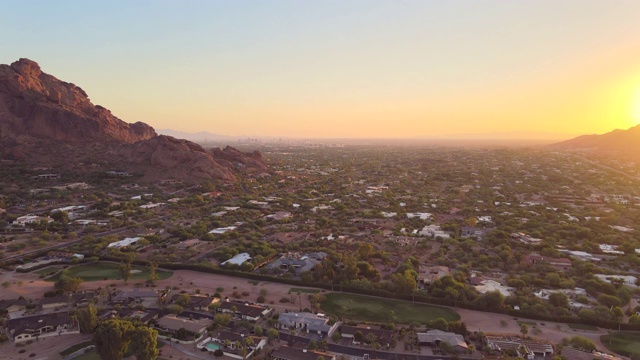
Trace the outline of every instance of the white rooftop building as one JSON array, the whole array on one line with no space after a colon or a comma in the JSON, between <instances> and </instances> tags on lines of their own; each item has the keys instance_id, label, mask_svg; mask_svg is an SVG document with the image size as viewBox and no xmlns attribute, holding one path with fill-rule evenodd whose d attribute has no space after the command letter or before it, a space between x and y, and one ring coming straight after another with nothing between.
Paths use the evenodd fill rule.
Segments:
<instances>
[{"instance_id":1,"label":"white rooftop building","mask_svg":"<svg viewBox=\"0 0 640 360\"><path fill-rule=\"evenodd\" d=\"M223 234L229 231L232 231L238 228L235 226L231 226L227 227L219 228L209 231L210 234Z\"/></svg>"},{"instance_id":2,"label":"white rooftop building","mask_svg":"<svg viewBox=\"0 0 640 360\"><path fill-rule=\"evenodd\" d=\"M501 293L504 297L510 296L513 288L501 285L499 282L492 280L483 280L481 285L475 286L476 290L482 294L493 291L497 291Z\"/></svg>"},{"instance_id":3,"label":"white rooftop building","mask_svg":"<svg viewBox=\"0 0 640 360\"><path fill-rule=\"evenodd\" d=\"M126 238L120 241L114 242L108 244L107 248L121 248L129 246L137 242L142 239L144 239L141 237L135 237L131 238Z\"/></svg>"},{"instance_id":4,"label":"white rooftop building","mask_svg":"<svg viewBox=\"0 0 640 360\"><path fill-rule=\"evenodd\" d=\"M251 260L251 256L247 253L241 253L236 255L232 258L221 263L221 265L231 264L236 265L241 265L245 262Z\"/></svg>"},{"instance_id":5,"label":"white rooftop building","mask_svg":"<svg viewBox=\"0 0 640 360\"><path fill-rule=\"evenodd\" d=\"M418 218L422 220L427 220L432 218L432 214L430 213L407 213L406 216L410 219L414 218Z\"/></svg>"},{"instance_id":6,"label":"white rooftop building","mask_svg":"<svg viewBox=\"0 0 640 360\"><path fill-rule=\"evenodd\" d=\"M594 276L601 280L605 282L612 283L613 281L620 280L622 281L624 285L632 287L637 287L636 282L639 280L634 276L615 275L595 274Z\"/></svg>"}]
</instances>

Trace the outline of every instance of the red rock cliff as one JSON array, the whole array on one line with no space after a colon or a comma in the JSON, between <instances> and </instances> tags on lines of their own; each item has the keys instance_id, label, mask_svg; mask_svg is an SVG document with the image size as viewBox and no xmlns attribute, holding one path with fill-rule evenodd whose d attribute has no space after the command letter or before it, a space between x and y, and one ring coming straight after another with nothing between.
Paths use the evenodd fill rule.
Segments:
<instances>
[{"instance_id":1,"label":"red rock cliff","mask_svg":"<svg viewBox=\"0 0 640 360\"><path fill-rule=\"evenodd\" d=\"M42 72L38 64L28 59L21 59L10 65L0 65L0 138L12 138L24 136L72 142L107 141L111 140L132 143L157 136L153 128L141 122L129 124L112 115L109 110L91 103L86 93L79 86L59 80L53 76Z\"/></svg>"}]
</instances>

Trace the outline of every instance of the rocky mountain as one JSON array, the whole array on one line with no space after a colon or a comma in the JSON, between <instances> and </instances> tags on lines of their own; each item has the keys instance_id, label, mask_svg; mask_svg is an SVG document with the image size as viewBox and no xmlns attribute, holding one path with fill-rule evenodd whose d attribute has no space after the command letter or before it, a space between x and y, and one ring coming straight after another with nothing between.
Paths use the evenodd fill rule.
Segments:
<instances>
[{"instance_id":1,"label":"rocky mountain","mask_svg":"<svg viewBox=\"0 0 640 360\"><path fill-rule=\"evenodd\" d=\"M586 135L552 145L553 148L571 150L591 150L600 153L615 153L628 158L640 159L640 124L627 130L617 130L601 135Z\"/></svg>"},{"instance_id":2,"label":"rocky mountain","mask_svg":"<svg viewBox=\"0 0 640 360\"><path fill-rule=\"evenodd\" d=\"M93 105L84 91L74 84L61 81L51 75L43 73L36 62L26 59L21 59L9 65L0 65L0 139L25 136L72 142L105 141L116 141L130 143L151 138L157 135L152 127L140 122L129 124L112 115L110 111L98 105Z\"/></svg>"},{"instance_id":3,"label":"rocky mountain","mask_svg":"<svg viewBox=\"0 0 640 360\"><path fill-rule=\"evenodd\" d=\"M135 172L144 172L144 177L150 180L163 178L236 180L236 173L244 171L263 171L267 169L259 152L245 154L233 148L207 150L192 142L158 134L151 126L141 122L130 124L119 119L104 107L93 104L83 90L74 84L65 82L43 72L37 63L28 59L21 59L9 65L0 65L0 159L24 161L34 165L44 164L68 168L83 164L100 164L104 167Z\"/></svg>"},{"instance_id":4,"label":"rocky mountain","mask_svg":"<svg viewBox=\"0 0 640 360\"><path fill-rule=\"evenodd\" d=\"M213 148L210 152L217 161L228 167L236 166L237 167L266 171L267 167L264 163L260 151L255 151L251 153L244 153L232 147L228 146L224 149L218 148Z\"/></svg>"}]
</instances>

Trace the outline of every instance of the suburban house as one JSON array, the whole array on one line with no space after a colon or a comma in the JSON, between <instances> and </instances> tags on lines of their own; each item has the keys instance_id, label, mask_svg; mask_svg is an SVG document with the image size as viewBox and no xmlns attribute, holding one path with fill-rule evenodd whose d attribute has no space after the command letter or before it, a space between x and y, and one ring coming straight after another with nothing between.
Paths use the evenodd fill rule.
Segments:
<instances>
[{"instance_id":1,"label":"suburban house","mask_svg":"<svg viewBox=\"0 0 640 360\"><path fill-rule=\"evenodd\" d=\"M126 318L135 319L141 323L148 324L152 320L156 319L159 315L160 309L152 309L148 308L144 310L138 310L126 308L122 308L118 310L114 309L106 309L98 312L98 319Z\"/></svg>"},{"instance_id":2,"label":"suburban house","mask_svg":"<svg viewBox=\"0 0 640 360\"><path fill-rule=\"evenodd\" d=\"M41 308L44 309L61 308L66 307L69 305L70 297L66 295L59 295L61 296L49 297L45 297L41 299L40 304Z\"/></svg>"},{"instance_id":3,"label":"suburban house","mask_svg":"<svg viewBox=\"0 0 640 360\"><path fill-rule=\"evenodd\" d=\"M485 294L488 292L497 291L501 293L505 297L512 295L510 294L515 290L511 287L505 286L498 282L494 280L489 279L483 280L485 279L479 281L479 285L475 285L476 290L481 294Z\"/></svg>"},{"instance_id":4,"label":"suburban house","mask_svg":"<svg viewBox=\"0 0 640 360\"><path fill-rule=\"evenodd\" d=\"M243 319L244 320L252 321L256 321L265 316L269 314L273 310L270 308L258 305L239 302L230 301L226 300L228 301L221 302L217 309L218 312L226 313L230 313Z\"/></svg>"},{"instance_id":5,"label":"suburban house","mask_svg":"<svg viewBox=\"0 0 640 360\"><path fill-rule=\"evenodd\" d=\"M22 297L17 299L4 300L0 300L0 313L6 312L7 313L12 313L25 310L28 303L28 301Z\"/></svg>"},{"instance_id":6,"label":"suburban house","mask_svg":"<svg viewBox=\"0 0 640 360\"><path fill-rule=\"evenodd\" d=\"M213 324L213 320L206 318L194 319L182 318L172 314L158 319L155 326L158 329L171 334L176 335L180 329L184 329L188 332L194 335L206 333L207 327Z\"/></svg>"},{"instance_id":7,"label":"suburban house","mask_svg":"<svg viewBox=\"0 0 640 360\"><path fill-rule=\"evenodd\" d=\"M282 330L286 330L299 329L308 333L313 333L330 337L337 328L339 324L338 322L332 325L329 324L329 320L323 316L305 312L291 312L280 314L278 320L278 327Z\"/></svg>"},{"instance_id":8,"label":"suburban house","mask_svg":"<svg viewBox=\"0 0 640 360\"><path fill-rule=\"evenodd\" d=\"M421 220L427 220L432 219L432 214L430 213L407 213L406 215L408 219L418 218Z\"/></svg>"},{"instance_id":9,"label":"suburban house","mask_svg":"<svg viewBox=\"0 0 640 360\"><path fill-rule=\"evenodd\" d=\"M219 299L211 296L197 295L189 295L189 303L184 308L200 311L208 311L209 306L219 301ZM176 301L180 296L180 294L175 294L172 298L172 303Z\"/></svg>"},{"instance_id":10,"label":"suburban house","mask_svg":"<svg viewBox=\"0 0 640 360\"><path fill-rule=\"evenodd\" d=\"M245 336L244 334L240 334L224 330L222 330L211 336L210 340L222 345L227 349L232 351L236 349L236 344L243 341Z\"/></svg>"},{"instance_id":11,"label":"suburban house","mask_svg":"<svg viewBox=\"0 0 640 360\"><path fill-rule=\"evenodd\" d=\"M17 218L16 220L12 222L12 225L17 226L26 227L26 226L31 224L43 222L50 223L54 221L53 219L47 216L41 216L30 214L28 214Z\"/></svg>"},{"instance_id":12,"label":"suburban house","mask_svg":"<svg viewBox=\"0 0 640 360\"><path fill-rule=\"evenodd\" d=\"M517 351L524 350L525 354L520 354L529 359L534 359L536 355L542 356L544 358L553 356L554 352L553 347L550 343L539 342L528 340L524 340L518 337L512 336L507 337L493 336L486 336L487 346L493 350L503 352L501 351L512 350Z\"/></svg>"},{"instance_id":13,"label":"suburban house","mask_svg":"<svg viewBox=\"0 0 640 360\"><path fill-rule=\"evenodd\" d=\"M431 330L424 333L417 333L418 341L421 346L440 346L441 343L445 343L449 345L452 349L459 353L466 352L468 351L468 347L465 341L463 336L458 334L443 331L439 330Z\"/></svg>"},{"instance_id":14,"label":"suburban house","mask_svg":"<svg viewBox=\"0 0 640 360\"><path fill-rule=\"evenodd\" d=\"M229 259L221 263L221 265L225 265L229 264L236 265L241 265L245 262L249 261L252 259L249 253L240 253Z\"/></svg>"},{"instance_id":15,"label":"suburban house","mask_svg":"<svg viewBox=\"0 0 640 360\"><path fill-rule=\"evenodd\" d=\"M561 270L567 270L572 267L572 263L570 259L566 258L555 258L547 257L535 254L532 254L525 257L524 262L533 265L542 263L550 265L555 267Z\"/></svg>"},{"instance_id":16,"label":"suburban house","mask_svg":"<svg viewBox=\"0 0 640 360\"><path fill-rule=\"evenodd\" d=\"M355 340L355 334L359 332L362 334L365 343L369 341L368 339L374 339L379 344L383 346L389 346L390 343L393 336L393 332L391 331L369 326L365 327L359 327L344 325L340 328L340 332L343 338L347 338L352 339L352 343L357 344L359 343Z\"/></svg>"},{"instance_id":17,"label":"suburban house","mask_svg":"<svg viewBox=\"0 0 640 360\"><path fill-rule=\"evenodd\" d=\"M68 206L51 210L51 214L58 212L66 212L68 215L69 219L73 220L82 215L85 214L88 209L89 208L85 205L70 205L72 206Z\"/></svg>"},{"instance_id":18,"label":"suburban house","mask_svg":"<svg viewBox=\"0 0 640 360\"><path fill-rule=\"evenodd\" d=\"M125 238L125 239L108 244L107 248L122 248L130 246L143 239L142 237L134 237L132 238Z\"/></svg>"},{"instance_id":19,"label":"suburban house","mask_svg":"<svg viewBox=\"0 0 640 360\"><path fill-rule=\"evenodd\" d=\"M60 312L19 318L8 320L6 325L7 333L10 339L15 342L21 342L49 334L53 335L68 332L75 327L70 315L68 312Z\"/></svg>"},{"instance_id":20,"label":"suburban house","mask_svg":"<svg viewBox=\"0 0 640 360\"><path fill-rule=\"evenodd\" d=\"M443 230L442 229L439 225L437 225L431 224L433 225L428 225L424 227L423 228L419 233L420 235L425 236L430 236L433 238L440 237L444 239L448 239L450 238L450 234Z\"/></svg>"},{"instance_id":21,"label":"suburban house","mask_svg":"<svg viewBox=\"0 0 640 360\"><path fill-rule=\"evenodd\" d=\"M525 244L533 244L533 245L541 243L542 239L536 238L534 238L524 233L520 232L518 233L514 233L510 234L511 239Z\"/></svg>"},{"instance_id":22,"label":"suburban house","mask_svg":"<svg viewBox=\"0 0 640 360\"><path fill-rule=\"evenodd\" d=\"M30 178L35 179L49 179L47 180L56 179L60 179L61 175L59 174L42 174L34 176L33 176Z\"/></svg>"},{"instance_id":23,"label":"suburban house","mask_svg":"<svg viewBox=\"0 0 640 360\"><path fill-rule=\"evenodd\" d=\"M123 290L111 296L110 297L110 302L116 304L128 304L132 303L147 304L156 304L158 300L158 294L153 290L134 289L132 290Z\"/></svg>"},{"instance_id":24,"label":"suburban house","mask_svg":"<svg viewBox=\"0 0 640 360\"><path fill-rule=\"evenodd\" d=\"M292 217L292 216L291 212L285 211L278 211L273 214L267 215L264 217L265 219L274 220L281 220L286 219Z\"/></svg>"},{"instance_id":25,"label":"suburban house","mask_svg":"<svg viewBox=\"0 0 640 360\"><path fill-rule=\"evenodd\" d=\"M276 350L270 355L273 360L316 360L320 359L327 360L336 360L336 356L334 355L321 352L304 349L299 349L286 346L282 346L282 347Z\"/></svg>"},{"instance_id":26,"label":"suburban house","mask_svg":"<svg viewBox=\"0 0 640 360\"><path fill-rule=\"evenodd\" d=\"M292 271L298 275L304 272L309 271L322 261L327 255L325 252L315 252L302 255L298 253L288 253L283 255L278 259L272 262L265 267L272 272L279 271Z\"/></svg>"},{"instance_id":27,"label":"suburban house","mask_svg":"<svg viewBox=\"0 0 640 360\"><path fill-rule=\"evenodd\" d=\"M462 226L460 229L460 236L464 238L475 237L478 239L482 239L491 229L475 227L466 226Z\"/></svg>"},{"instance_id":28,"label":"suburban house","mask_svg":"<svg viewBox=\"0 0 640 360\"><path fill-rule=\"evenodd\" d=\"M439 279L447 275L450 275L451 273L449 268L445 266L433 266L429 267L422 267L419 269L418 280L419 284L427 286Z\"/></svg>"}]
</instances>

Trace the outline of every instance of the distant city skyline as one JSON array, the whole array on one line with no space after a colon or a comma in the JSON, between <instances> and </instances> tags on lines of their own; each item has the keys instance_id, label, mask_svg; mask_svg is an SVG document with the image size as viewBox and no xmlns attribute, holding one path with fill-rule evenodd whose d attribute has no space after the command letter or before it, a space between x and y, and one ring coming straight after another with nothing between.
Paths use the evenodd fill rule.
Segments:
<instances>
[{"instance_id":1,"label":"distant city skyline","mask_svg":"<svg viewBox=\"0 0 640 360\"><path fill-rule=\"evenodd\" d=\"M45 72L84 88L94 103L102 105L127 122L143 121L158 129L170 129L193 133L203 131L229 136L316 138L422 138L461 135L469 136L535 134L557 139L629 128L640 123L640 1L561 0L483 1L170 1L102 2L42 1L12 2L0 0L4 10L0 16L0 30L6 37L0 45L0 63L9 64L24 56L38 62Z\"/></svg>"}]
</instances>

